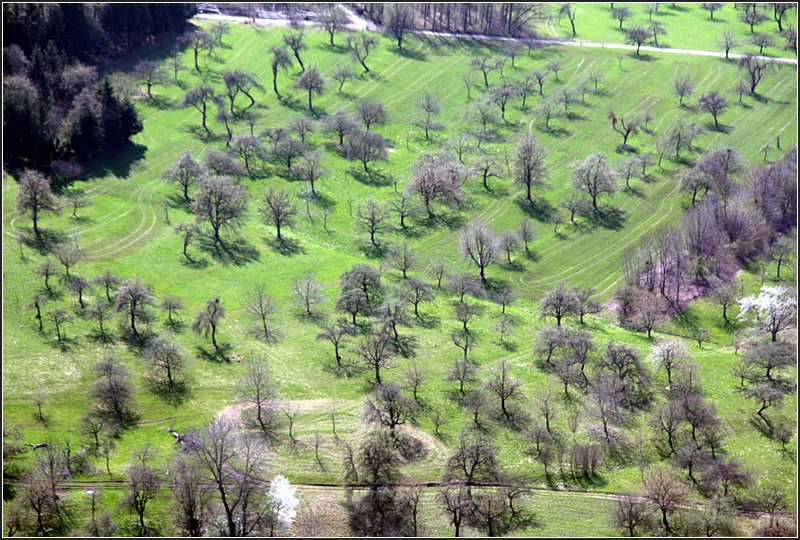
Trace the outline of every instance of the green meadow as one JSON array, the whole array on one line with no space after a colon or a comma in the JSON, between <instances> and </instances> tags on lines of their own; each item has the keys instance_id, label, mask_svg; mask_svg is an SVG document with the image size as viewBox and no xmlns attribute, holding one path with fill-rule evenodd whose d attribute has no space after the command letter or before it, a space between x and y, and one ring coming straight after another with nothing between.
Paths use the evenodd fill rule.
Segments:
<instances>
[{"instance_id":1,"label":"green meadow","mask_svg":"<svg viewBox=\"0 0 800 540\"><path fill-rule=\"evenodd\" d=\"M314 103L318 116L342 109L353 112L358 99L372 98L385 104L391 121L375 129L390 142L389 162L374 164L372 176L359 174L360 164L346 161L327 135L318 130L307 138L311 145L324 147L327 173L317 187L321 197L307 204L299 198L306 185L286 178L282 167L269 163L262 174L240 180L250 193L250 211L239 231L241 249L225 257L190 246L196 265L184 260L175 226L195 219L187 208L169 202L179 189L162 181L161 173L187 149L200 161L210 149L225 149L222 124L210 121L213 139L199 137L199 112L177 106L187 89L206 81L222 92L221 71L236 68L256 74L266 91L256 91L257 133L308 113L305 95L291 86L298 67L277 76L284 101L272 94L269 50L287 30L236 25L196 73L188 50L179 85L155 86L152 99L134 98L145 129L134 137L134 147L89 168L73 187L85 190L91 203L74 218L69 210L43 217L40 226L77 240L84 257L70 272L89 279L109 270L124 279L138 277L153 288L159 302L167 294L179 296L188 307L180 316L185 325L175 336L187 352L191 392L182 403L166 403L144 383L145 361L121 338L106 344L93 338L96 325L77 310L75 295L56 279L56 296L43 301L44 334L38 333L30 299L44 287L36 272L45 256L18 240L30 232L30 220L13 209L18 184L10 175L3 174L3 393L5 426L19 425L26 442L80 440L79 418L89 407L94 365L109 347L123 360L135 384L139 426L122 434L110 462L112 482L123 480L133 452L147 444L157 449L161 466L168 462L176 444L167 429L194 430L218 414L237 414L235 385L244 372L240 362L208 359L209 343L188 328L195 314L215 295L228 310L217 337L240 357L261 356L268 362L284 400L301 410L294 429L302 445L293 448L285 441L272 449L270 469L298 484L339 484L341 472L337 437L355 437L362 427L359 408L369 388L369 372L341 378L332 372L333 347L316 339L320 322L306 319L295 303L291 282L312 271L326 288L325 317L331 322L341 274L357 263L381 264L353 219L357 205L370 198L386 202L410 180L412 164L421 153L445 150L458 135L479 127L470 111L482 88L474 88L470 100L461 81L473 57L497 54L492 43L411 37L402 53L384 37L367 59L371 72L346 83L341 94L329 74L351 59L341 35L333 48L322 31L308 30L304 63L318 66L330 88ZM628 142L642 152L655 152L655 137L675 121L687 117L706 127L687 160L719 145L735 146L751 166L763 162L762 147L779 139L784 150L797 143L797 67L777 64L766 73L757 97L745 96L740 104L733 90L743 74L735 63L710 58L652 53L643 56L575 47L534 48L504 68L504 76L518 80L558 58L564 69L544 84L544 95L575 86L592 72L603 74L599 92L572 106L570 118L555 118L547 131L533 112L541 97L532 95L524 109L517 98L507 112L507 121L492 124L492 140L481 145L504 161L522 132L534 132L547 148L548 185L536 194L542 204L533 212L506 169L484 189L478 177L466 183L466 202L458 208L438 207L435 222L413 217L408 228L382 234L384 244L409 243L420 259L409 274L436 283L429 270L435 262L445 260L450 271L477 271L458 255L459 228L478 216L499 233L516 229L525 217L533 222L537 236L528 255L516 252L510 265L504 258L486 270L492 282L510 284L520 298L507 309L517 323L503 344L496 335L501 306L481 299L484 310L475 323L480 381L504 359L524 385L523 408L533 413L535 397L546 390L552 377L533 366L532 339L549 322L540 318L537 301L557 283L595 288L598 301L607 302L622 282L620 255L656 228L677 223L691 202L676 177L687 165L667 160L602 203L615 209L613 223L581 218L555 226L551 218L571 189L569 181L573 163L598 150L614 162L624 157L616 151L622 138L610 128L609 113L627 117L651 112L650 133L639 132ZM752 425L756 404L745 397L731 371L738 357L732 347L734 327L723 325L718 308L705 299L691 305L684 318L659 325L653 337L619 328L610 309L585 321L601 349L609 340L629 342L646 356L657 339L674 336L687 340L707 396L716 406L730 433L723 447L762 477L787 479L790 500L796 497L796 461ZM449 338L459 324L454 314L455 295L439 289L435 301L420 306L426 322L400 331L417 339L416 357L396 357L385 379L401 383L404 371L416 362L428 376L419 393L424 410L417 425L408 427L426 446L430 455L404 469L414 481L437 481L459 431L470 422L470 414L457 403L457 384L443 379L460 352ZM519 534L617 535L607 518L612 501L559 492L536 494L532 504L541 524ZM547 477L520 433L493 421L489 425L504 467L543 488L553 488L564 479ZM301 211L296 225L285 230L292 249L281 248L255 208L269 187L282 187L294 195ZM661 9L669 31L667 46L715 50L713 32L679 22L704 18L698 6L675 10L664 4ZM251 336L252 319L243 308L251 291L261 284L277 302L278 342L266 344ZM638 490L641 470L634 464L619 465L610 460L594 484L565 486L576 491L627 493ZM577 39L619 41L605 4L579 5ZM417 102L428 91L442 100L444 127L428 141L412 122L419 114ZM696 110L699 95L718 90L730 103L716 131L710 116ZM47 314L59 305L73 311L66 351L58 347ZM682 108L671 88L674 77L688 72L698 87ZM566 434L568 411L582 409L581 394L572 401L560 398L556 426ZM692 325L710 328L711 338L700 348L688 339ZM748 293L758 291L761 275L752 267L742 272ZM447 524L432 509L428 531L449 535ZM730 5L714 16L744 33ZM97 472L75 482L109 481L102 458L96 461ZM387 267L382 280L388 290L400 286L403 276ZM101 500L109 509L117 503L119 485L108 485ZM431 414L436 410L450 419L436 438ZM46 426L35 419L34 397L43 397ZM633 419L630 434L646 432L647 413ZM645 436L642 451L648 463L660 458ZM127 72L141 57L114 64L112 72ZM169 43L146 54L164 62ZM165 331L165 313L158 311L152 330ZM320 466L312 444L317 434L323 435ZM796 395L790 395L779 415L796 410ZM353 357L358 338L345 345L345 356ZM337 434L332 433L329 411L337 410ZM105 301L97 288L87 298L88 303ZM579 436L587 436L592 420L585 416ZM240 119L233 132L244 135L250 128ZM569 21L561 21L554 31L564 37ZM170 496L164 493L157 511L164 511ZM82 493L72 495L82 508L87 504ZM768 270L765 282L775 284L775 271ZM476 157L476 148L469 148L464 161ZM657 386L666 385L666 376L657 373ZM785 56L777 47L764 52ZM796 453L796 435L788 449Z\"/></svg>"}]
</instances>

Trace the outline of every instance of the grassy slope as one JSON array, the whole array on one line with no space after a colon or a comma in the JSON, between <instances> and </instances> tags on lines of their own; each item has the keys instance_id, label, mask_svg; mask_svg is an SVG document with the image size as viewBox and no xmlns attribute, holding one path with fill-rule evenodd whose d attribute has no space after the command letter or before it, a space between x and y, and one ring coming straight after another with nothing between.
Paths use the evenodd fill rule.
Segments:
<instances>
[{"instance_id":1,"label":"grassy slope","mask_svg":"<svg viewBox=\"0 0 800 540\"><path fill-rule=\"evenodd\" d=\"M393 187L364 185L347 172L353 168L329 151L330 174L320 187L327 201L335 202L329 235L323 232L318 210L313 223L304 218L288 233L302 249L291 257L277 253L270 239L274 231L260 224L253 210L242 233L259 255L244 266L208 259L205 268L188 267L181 262L179 240L164 221L161 202L176 190L160 181L158 174L186 148L200 155L212 146L200 141L189 127L198 123L196 111L171 108L183 92L174 86L154 90L161 103L138 102L146 130L135 138L144 155L127 169L123 155L110 165L118 174L101 171L78 186L90 192L92 203L78 224L66 214L42 220L46 228L76 232L87 259L74 272L91 278L108 268L125 278L137 275L154 286L157 295L178 294L190 308L186 320L213 294L220 294L229 311L220 335L241 354L260 353L268 357L286 399L317 400L301 418L299 433L307 443L317 430L325 435L326 471L316 469L311 450L277 452L274 467L296 481L336 481L338 464L325 411L331 399L343 410L339 432L356 431L358 403L366 391L365 376L339 380L322 366L331 357L328 345L314 341L316 326L297 317L291 303L291 280L312 269L324 281L331 308L340 273L365 257L354 240L347 200L389 199ZM510 309L520 323L513 337L514 352L502 348L491 334L498 308L490 305L477 324L480 345L474 355L485 370L505 357L524 381L529 398L546 386L546 377L531 366L530 338L542 324L535 312L535 299L559 278L576 285L598 287L600 298L608 298L618 280L618 255L655 225L676 222L686 203L671 175L680 167L669 163L648 182L634 181L641 195L619 194L608 200L627 217L619 230L582 226L561 228L559 239L547 222L538 224L534 260L521 261L523 270L491 267L490 277L510 281L524 298ZM3 385L6 422L22 424L28 441L43 438L47 432L32 422L31 395L47 387L52 433L76 439L77 420L85 408L92 367L104 348L87 338L92 323L80 322L67 327L76 342L65 354L55 349L49 324L45 340L37 334L27 302L42 283L30 276L42 259L26 247L23 259L10 235L27 229L28 219L17 219L12 203L17 189L12 178L4 177L4 342ZM679 116L690 116L666 90L675 71L689 70L699 84L698 93L718 89L729 96L739 74L732 64L706 59L653 56L649 62L626 58L620 65L614 53L553 48L519 60L517 70L506 68L516 78L560 55L564 62L561 83L573 85L593 68L605 71L607 94L588 97L589 106L576 108L577 119L555 121L565 131L559 136L538 132L550 151L551 188L543 195L553 205L568 192L569 164L596 149L613 154L618 139L608 125L607 112L640 112L649 107L655 115L654 129L662 129ZM332 111L363 96L385 101L393 121L379 131L395 144L388 164L377 168L404 181L417 154L441 145L426 146L417 129L406 149L407 130L417 97L429 89L442 97L447 131L436 138L443 142L469 126L461 117L468 102L459 76L467 71L470 55L486 51L446 43L414 41L408 54L399 56L384 40L368 61L375 74L347 84L345 98L331 92L317 101L319 110ZM179 338L194 359L190 368L194 391L188 402L174 409L149 393L141 382L144 364L122 345L117 346L135 379L142 426L123 437L111 467L119 479L132 451L145 443L157 446L166 457L173 442L164 430L173 422L178 431L199 425L233 400L233 384L240 375L241 365L211 363L195 354L206 343L185 331ZM768 74L761 88L764 98L733 106L722 118L729 132L708 132L699 139L701 149L724 143L738 146L747 160L756 162L759 148L781 134L784 148L794 143L796 127L796 69L784 66ZM752 466L786 478L794 477L794 465L781 457L778 446L753 432L747 420L753 405L736 394L736 381L727 374L734 358L723 335L696 352L706 389L734 430L728 447ZM437 325L417 329L421 363L430 374L421 394L428 410L445 410L453 419L444 431L451 439L468 419L451 399L452 385L440 381L457 352L446 336L455 325L447 296L422 309ZM270 86L265 50L280 39L280 30L259 31L235 26L218 58L208 62L213 71L233 67L254 71ZM493 180L494 192L489 196L477 185L469 186L470 205L462 214L450 213L456 222L476 213L500 231L516 227L525 210L517 202L518 189L506 178ZM243 303L249 290L263 282L279 302L284 340L268 347L247 336ZM425 262L442 256L467 269L457 258L457 228L415 225L408 237ZM495 428L505 466L543 482L542 468L525 457L518 435ZM297 93L287 107L267 93L260 98L261 127L276 126L303 112L304 98ZM348 57L342 49L330 50L321 33L311 33L307 59L327 74ZM630 341L646 353L651 342L599 318L589 321L601 345L610 338ZM637 469L609 470L595 489L623 492L636 488ZM508 115L512 127L497 126L498 140L512 139L515 131L537 126L531 114L514 106ZM410 467L410 474L421 479L437 478L447 447L437 442L433 459ZM244 181L256 202L267 186L282 185L297 195L302 187L274 176ZM399 359L387 378L398 381L411 360ZM640 134L632 142L645 150L652 149L652 137ZM183 210L171 209L172 224L192 219ZM186 84L197 84L195 73L180 75ZM281 75L281 89L290 94L288 77ZM74 301L67 292L59 304L72 306ZM311 140L320 145L329 139L316 133ZM390 272L385 281L393 286L400 280ZM432 432L431 422L425 417L421 428ZM793 397L784 406L791 411L797 403ZM498 153L510 146L496 143ZM209 78L219 88L218 75ZM583 531L601 535L604 529Z\"/></svg>"},{"instance_id":2,"label":"grassy slope","mask_svg":"<svg viewBox=\"0 0 800 540\"><path fill-rule=\"evenodd\" d=\"M749 25L740 21L741 10L737 10L730 4L715 12L713 21L709 16L709 12L701 8L700 3L678 3L676 7L669 3L662 3L659 11L651 20L661 22L667 30L666 36L659 36L659 46L672 48L721 51L717 44L724 30L732 30L739 44L732 51L743 54L747 52L758 53L759 48L750 43L751 34ZM615 6L629 6L633 16L623 24L623 30L619 30L619 22L611 17L610 4L606 3L581 3L577 5L575 40L592 41L610 43L625 43L625 30L636 25L647 27L650 22L642 4L615 3ZM769 5L766 12L761 5L760 11L770 18L755 27L755 31L768 34L774 40L774 45L763 49L765 55L796 59L795 53L785 49L785 40L778 30L777 22L773 18L772 9ZM569 18L564 17L551 24L541 25L538 29L543 36L573 38ZM797 10L792 10L784 16L783 28L797 27Z\"/></svg>"}]
</instances>

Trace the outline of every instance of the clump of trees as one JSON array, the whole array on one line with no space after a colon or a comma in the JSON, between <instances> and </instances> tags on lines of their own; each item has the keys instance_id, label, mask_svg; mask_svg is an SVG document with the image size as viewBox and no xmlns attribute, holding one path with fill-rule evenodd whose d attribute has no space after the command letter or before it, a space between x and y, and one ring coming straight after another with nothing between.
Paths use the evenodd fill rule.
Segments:
<instances>
[{"instance_id":1,"label":"clump of trees","mask_svg":"<svg viewBox=\"0 0 800 540\"><path fill-rule=\"evenodd\" d=\"M129 143L130 137L141 131L142 125L132 104L107 77L99 78L96 68L104 59L149 45L161 36L182 30L185 21L194 14L195 6L175 4L158 9L148 6L103 5L95 9L88 6L36 5L11 6L4 11L4 50L13 49L14 62L4 62L3 114L4 161L14 168L30 167L48 172L54 170L77 175L84 164L97 157L116 150ZM160 81L158 68L146 69L142 66L148 90L155 83Z\"/></svg>"},{"instance_id":2,"label":"clump of trees","mask_svg":"<svg viewBox=\"0 0 800 540\"><path fill-rule=\"evenodd\" d=\"M736 178L744 168L737 152L730 148L715 148L700 156L695 166L683 174L682 188L691 194L693 205L677 227L660 229L647 236L623 256L623 268L627 284L616 292L617 311L622 323L640 327L659 312L666 313L682 310L689 297L689 288L694 287L706 293L721 289L714 297L723 306L722 317L728 319L727 310L736 300L723 292L738 266L761 257L771 256L770 242L774 243L796 227L794 189L790 179L796 174L795 149L789 150L783 158L770 164L753 167L743 174L743 181L737 183Z\"/></svg>"}]
</instances>

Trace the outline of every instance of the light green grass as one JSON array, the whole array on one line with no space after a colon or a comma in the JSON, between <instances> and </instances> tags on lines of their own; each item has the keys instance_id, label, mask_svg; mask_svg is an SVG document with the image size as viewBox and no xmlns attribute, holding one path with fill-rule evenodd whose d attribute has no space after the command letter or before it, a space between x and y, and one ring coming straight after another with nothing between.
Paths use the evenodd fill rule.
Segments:
<instances>
[{"instance_id":1,"label":"light green grass","mask_svg":"<svg viewBox=\"0 0 800 540\"><path fill-rule=\"evenodd\" d=\"M302 248L291 257L277 252L271 239L275 230L260 223L255 207L267 186L282 186L297 196L302 186L275 175L242 181L251 193L251 210L240 234L257 252L257 259L241 266L202 255L209 264L201 268L184 265L173 226L193 217L177 207L169 210L172 225L166 225L161 201L178 192L158 176L185 149L199 156L225 142L204 143L189 128L200 124L196 111L173 108L184 92L173 86L153 90L161 105L136 99L145 130L134 138L142 150L142 158L127 164L128 154L108 162L110 172L99 167L76 185L88 191L93 205L80 211L81 223L65 214L43 218L43 228L75 233L86 257L72 273L92 278L108 268L124 278L139 276L161 296L178 294L190 308L182 316L187 323L209 298L218 294L229 311L218 335L240 355L263 354L272 368L283 397L293 401L318 400L299 420L298 435L308 445L317 431L323 434L325 471L318 468L307 445L294 453L285 445L277 447L273 467L295 482L339 482L339 461L326 412L329 400L338 400L343 410L339 428L343 437L359 430L359 402L368 390L367 375L339 379L324 367L331 362L331 347L314 339L319 327L300 317L292 302L291 281L313 270L326 287L326 310L330 319L341 273L365 259L362 235L356 233L347 208L369 197L387 201L394 191L391 185L377 187L360 183L349 171L357 169L329 149L326 153L330 172L318 189L335 207L326 234L317 207L312 206L313 222L305 216L286 234ZM479 344L474 353L483 377L504 358L525 383L526 410L533 410L533 397L547 386L547 376L532 366L531 339L545 323L538 318L536 300L557 281L598 289L598 299L607 300L620 280L620 255L654 227L676 223L689 202L673 176L684 166L665 161L663 172L654 166L649 182L633 181L639 195L621 192L603 202L621 210L626 218L619 229L604 229L585 222L562 226L557 237L550 222L538 222L532 260L517 254L517 268L499 264L488 268L490 279L509 282L522 298L509 309L519 323L509 340L516 350L503 349L492 332L500 307L486 302L486 313L475 323ZM730 98L740 74L734 64L715 59L653 55L649 62L604 51L554 47L517 60L517 68L506 67L506 74L517 79L559 56L565 65L558 84L573 86L595 68L605 74L604 93L575 108L576 119L554 121L564 132L557 136L540 130L531 112L514 105L508 113L509 126L496 125L497 142L487 146L502 156L522 130L533 129L549 150L550 186L537 195L554 206L568 193L571 163L597 149L617 159L618 136L609 127L608 112L628 115L651 109L656 134L678 118L691 117L708 126L710 119L678 106L670 90L674 74L689 70L698 84L697 94L717 89ZM4 416L7 425L20 424L28 442L48 437L78 439L78 419L87 407L93 367L105 348L87 338L95 325L81 320L66 327L75 343L64 353L55 346L52 325L45 322L45 336L38 335L28 302L43 284L34 274L43 257L25 246L21 255L14 235L24 234L31 225L14 211L15 180L3 175L4 282L3 367ZM346 84L346 97L330 92L314 102L318 111L331 112L365 96L385 102L392 120L379 130L395 147L388 162L375 168L404 186L419 152L435 151L459 133L474 126L463 114L470 104L460 79L473 55L492 53L482 45L414 39L408 41L409 54L401 55L384 39L368 60L374 74ZM170 425L179 431L198 427L234 401L234 384L244 371L238 363L215 363L199 358L196 350L209 344L186 329L177 338L189 354L192 392L186 403L174 408L149 392L143 383L144 361L119 341L114 347L132 374L142 424L122 437L112 463L114 479L121 479L132 452L147 443L156 447L164 464L173 448ZM750 164L761 159L759 149L780 134L784 149L796 143L796 67L780 66L766 75L758 99L747 97L743 105L733 104L722 118L727 132L708 131L698 139L698 151L723 144L735 145ZM795 478L795 463L781 455L779 445L756 433L749 424L753 405L742 397L729 371L735 357L722 330L701 351L692 345L706 391L732 429L727 448L760 473L780 478ZM459 353L448 337L455 326L451 296L442 293L433 304L420 308L436 325L404 330L418 339L418 359L429 377L421 393L426 412L441 409L451 418L429 460L410 465L407 472L417 480L437 479L450 443L469 418L452 398L455 388L442 377ZM255 72L267 88L271 85L267 52L284 31L235 26L203 76L220 90L219 70L233 68ZM458 223L478 215L499 232L517 227L526 212L519 190L507 176L491 180L493 192L487 194L476 180L467 186L468 201L463 209L437 210ZM429 226L417 219L407 236L422 260L412 275L421 275L430 262L444 257L456 268L474 271L458 257L458 227ZM250 291L263 283L278 302L281 341L267 346L250 337L244 303ZM492 429L505 467L545 486L543 468L527 456L520 434L495 425ZM270 92L258 95L261 128L281 126L304 112L305 97L291 90L289 77L281 73L279 87L291 98L281 105ZM428 146L416 128L405 144L417 99L427 90L438 94L443 101L445 130ZM323 34L312 30L304 61L317 65L326 76L349 57L343 49L330 49ZM628 341L646 354L652 344L645 336L620 329L607 316L587 320L601 347L610 339ZM626 493L638 488L639 469L609 467L592 489ZM32 395L46 390L49 430L34 423ZM607 534L608 525L600 511L587 524L576 525L575 534ZM569 512L556 519L542 512L543 525L554 534L569 524ZM71 293L58 286L64 297L44 303L45 316L56 305L75 307ZM386 379L399 382L411 359L398 358ZM630 141L642 151L653 151L653 136L641 133ZM194 71L180 74L185 86L194 86L201 80ZM389 289L400 284L400 276L391 270L383 278ZM310 139L317 146L331 140L317 132ZM419 427L432 434L432 422L424 415ZM393 232L384 239L396 243L405 237ZM797 407L793 396L784 404L785 412ZM164 329L160 313L153 329ZM552 92L556 84L549 80L544 92ZM247 126L239 123L235 133L245 133ZM101 301L99 290L88 301Z\"/></svg>"},{"instance_id":2,"label":"light green grass","mask_svg":"<svg viewBox=\"0 0 800 540\"><path fill-rule=\"evenodd\" d=\"M671 3L661 3L658 13L653 14L652 21L658 21L666 28L667 34L658 38L659 47L723 52L718 43L724 31L729 30L733 32L738 43L731 52L742 54L759 52L759 48L750 43L751 34L749 25L740 21L739 17L742 12L729 3L714 13L714 20L710 19L709 12L701 8L700 3L679 3L675 6ZM576 23L576 35L574 39L568 17L556 18L554 23L537 25L537 29L543 37L559 37L603 43L625 43L625 31L634 26L646 27L651 24L643 4L614 3L615 6L626 6L631 9L632 17L623 23L623 29L619 30L619 21L611 18L610 3L577 3ZM779 33L777 22L773 19L772 6L761 3L758 9L770 18L755 27L755 33L764 32L774 40L774 46L765 47L762 54L785 58L796 58L795 52L785 49L786 39ZM797 9L785 13L782 28L797 27ZM646 45L654 45L652 38Z\"/></svg>"}]
</instances>

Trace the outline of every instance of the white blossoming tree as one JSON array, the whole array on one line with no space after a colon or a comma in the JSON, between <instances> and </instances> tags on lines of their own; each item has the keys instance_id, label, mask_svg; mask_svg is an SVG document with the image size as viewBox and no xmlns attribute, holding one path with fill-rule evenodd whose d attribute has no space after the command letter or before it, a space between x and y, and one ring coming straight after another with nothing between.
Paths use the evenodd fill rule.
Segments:
<instances>
[{"instance_id":1,"label":"white blossoming tree","mask_svg":"<svg viewBox=\"0 0 800 540\"><path fill-rule=\"evenodd\" d=\"M287 478L281 475L277 475L272 479L268 492L273 519L273 523L284 530L288 530L294 522L296 517L296 511L299 501L295 495L296 488L291 486Z\"/></svg>"},{"instance_id":2,"label":"white blossoming tree","mask_svg":"<svg viewBox=\"0 0 800 540\"><path fill-rule=\"evenodd\" d=\"M665 369L668 377L668 383L672 386L673 372L681 367L692 358L687 347L682 341L676 340L660 340L652 349L649 359L656 367Z\"/></svg>"},{"instance_id":3,"label":"white blossoming tree","mask_svg":"<svg viewBox=\"0 0 800 540\"><path fill-rule=\"evenodd\" d=\"M777 340L777 336L780 331L789 327L796 321L797 309L797 300L784 286L771 287L763 286L758 296L751 296L743 298L738 302L742 308L738 319L752 319L760 329L770 334L773 342Z\"/></svg>"}]
</instances>

